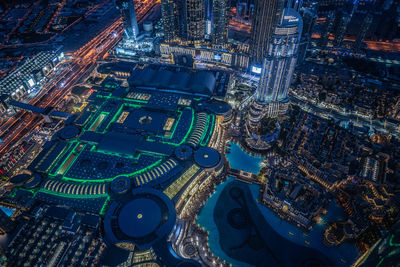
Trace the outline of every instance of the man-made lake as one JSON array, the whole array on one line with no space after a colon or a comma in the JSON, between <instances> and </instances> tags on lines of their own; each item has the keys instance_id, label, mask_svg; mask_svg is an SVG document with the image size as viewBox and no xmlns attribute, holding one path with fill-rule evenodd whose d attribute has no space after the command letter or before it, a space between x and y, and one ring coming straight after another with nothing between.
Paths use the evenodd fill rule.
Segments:
<instances>
[{"instance_id":1,"label":"man-made lake","mask_svg":"<svg viewBox=\"0 0 400 267\"><path fill-rule=\"evenodd\" d=\"M349 266L358 258L359 254L356 248L353 244L346 243L338 247L328 247L323 244L323 232L325 228L325 223L345 217L342 208L331 202L327 208L328 212L321 223L314 226L311 231L306 232L294 225L280 218L272 211L257 201L259 194L259 186L245 184L230 177L226 181L216 187L216 191L208 200L198 216L197 223L209 232L209 246L212 253L235 266L264 266L259 263L263 261L270 266L293 266L292 259L298 259L303 261L297 261L298 265L314 265ZM262 158L249 155L236 144L231 144L230 152L227 156L232 168L250 171L257 174L261 167ZM238 191L242 192L240 197L236 197Z\"/></svg>"}]
</instances>

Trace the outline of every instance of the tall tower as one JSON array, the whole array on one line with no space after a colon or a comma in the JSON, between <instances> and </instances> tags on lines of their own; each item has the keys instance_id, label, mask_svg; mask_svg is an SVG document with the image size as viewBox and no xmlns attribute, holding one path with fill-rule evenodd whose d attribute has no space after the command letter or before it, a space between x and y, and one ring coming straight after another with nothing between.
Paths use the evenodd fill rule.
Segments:
<instances>
[{"instance_id":1,"label":"tall tower","mask_svg":"<svg viewBox=\"0 0 400 267\"><path fill-rule=\"evenodd\" d=\"M302 6L303 2L303 0L286 0L287 4L286 2L286 7L289 8L295 9L298 13L299 12Z\"/></svg>"},{"instance_id":2,"label":"tall tower","mask_svg":"<svg viewBox=\"0 0 400 267\"><path fill-rule=\"evenodd\" d=\"M127 39L135 42L139 33L139 29L138 27L135 9L135 6L133 0L116 0L116 3L117 7L120 11L123 18L124 24L124 34Z\"/></svg>"},{"instance_id":3,"label":"tall tower","mask_svg":"<svg viewBox=\"0 0 400 267\"><path fill-rule=\"evenodd\" d=\"M230 0L213 0L212 17L213 24L212 35L212 45L221 48L227 43L228 37L229 16Z\"/></svg>"},{"instance_id":4,"label":"tall tower","mask_svg":"<svg viewBox=\"0 0 400 267\"><path fill-rule=\"evenodd\" d=\"M286 113L289 104L288 93L291 80L296 64L299 43L301 36L303 24L302 19L299 13L293 9L285 8L284 13L280 22L276 27L270 39L267 53L264 58L261 75L255 97L255 101L250 109L249 120L250 127L257 127L263 117L275 117Z\"/></svg>"},{"instance_id":5,"label":"tall tower","mask_svg":"<svg viewBox=\"0 0 400 267\"><path fill-rule=\"evenodd\" d=\"M361 48L366 35L371 25L373 20L373 16L371 14L367 14L364 19L359 32L353 45L353 50L356 52L358 52Z\"/></svg>"},{"instance_id":6,"label":"tall tower","mask_svg":"<svg viewBox=\"0 0 400 267\"><path fill-rule=\"evenodd\" d=\"M316 21L317 15L315 7L315 5L311 5L307 8L304 8L300 11L303 13L301 13L303 21L303 27L301 36L301 40L299 46L298 54L297 65L301 65L303 63L306 56L308 47L311 40L312 31Z\"/></svg>"},{"instance_id":7,"label":"tall tower","mask_svg":"<svg viewBox=\"0 0 400 267\"><path fill-rule=\"evenodd\" d=\"M328 15L326 19L325 26L323 31L319 40L319 44L321 48L325 48L328 44L330 35L332 33L334 26L335 18L336 16L334 11L331 11Z\"/></svg>"},{"instance_id":8,"label":"tall tower","mask_svg":"<svg viewBox=\"0 0 400 267\"><path fill-rule=\"evenodd\" d=\"M262 64L265 53L266 55L268 45L275 26L279 21L282 15L283 8L285 3L284 0L256 0L255 4L255 8L251 31L250 44L250 54L252 61L256 64Z\"/></svg>"},{"instance_id":9,"label":"tall tower","mask_svg":"<svg viewBox=\"0 0 400 267\"><path fill-rule=\"evenodd\" d=\"M161 8L163 21L164 31L164 39L168 42L173 41L180 37L181 33L181 28L180 24L181 22L180 20L182 11L181 4L180 6L181 1L173 0L162 0L161 3Z\"/></svg>"},{"instance_id":10,"label":"tall tower","mask_svg":"<svg viewBox=\"0 0 400 267\"><path fill-rule=\"evenodd\" d=\"M204 41L205 35L205 0L184 0L186 3L185 7L186 9L186 16L185 20L186 28L186 38L189 44L194 44L195 46L199 45Z\"/></svg>"},{"instance_id":11,"label":"tall tower","mask_svg":"<svg viewBox=\"0 0 400 267\"><path fill-rule=\"evenodd\" d=\"M351 19L351 16L346 12L341 12L341 14L338 19L339 19L335 35L334 44L336 46L341 46L342 43L347 30L348 25Z\"/></svg>"}]
</instances>

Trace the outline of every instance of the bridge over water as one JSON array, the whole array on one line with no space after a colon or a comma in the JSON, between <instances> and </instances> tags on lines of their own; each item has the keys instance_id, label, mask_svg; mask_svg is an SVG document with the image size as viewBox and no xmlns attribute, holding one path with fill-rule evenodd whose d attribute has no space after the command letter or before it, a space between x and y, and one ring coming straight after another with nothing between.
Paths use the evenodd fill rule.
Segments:
<instances>
[{"instance_id":1,"label":"bridge over water","mask_svg":"<svg viewBox=\"0 0 400 267\"><path fill-rule=\"evenodd\" d=\"M242 170L234 169L230 168L228 171L228 173L231 177L232 176L241 181L252 184L254 183L257 184L261 184L261 183L258 178L258 176L253 173L244 171Z\"/></svg>"}]
</instances>

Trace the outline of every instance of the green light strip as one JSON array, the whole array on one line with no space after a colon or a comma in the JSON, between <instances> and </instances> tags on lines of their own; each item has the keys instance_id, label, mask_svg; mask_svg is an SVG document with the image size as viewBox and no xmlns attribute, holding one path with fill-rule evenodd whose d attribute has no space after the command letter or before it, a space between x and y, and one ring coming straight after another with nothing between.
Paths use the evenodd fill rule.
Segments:
<instances>
[{"instance_id":1,"label":"green light strip","mask_svg":"<svg viewBox=\"0 0 400 267\"><path fill-rule=\"evenodd\" d=\"M114 122L124 107L124 104L120 106L120 107L115 114L108 124L105 128L102 133L104 133L102 134L106 133L107 130L111 124L112 123Z\"/></svg>"},{"instance_id":2,"label":"green light strip","mask_svg":"<svg viewBox=\"0 0 400 267\"><path fill-rule=\"evenodd\" d=\"M86 131L91 127L87 127L87 123L88 125L92 119L92 118L96 117L96 118L100 115L97 115L101 110L105 104L106 102L107 101L103 101L101 105L96 109L96 111L91 114L86 120L84 124L84 127L83 127ZM87 110L86 112L88 112ZM92 124L93 126L93 123Z\"/></svg>"},{"instance_id":3,"label":"green light strip","mask_svg":"<svg viewBox=\"0 0 400 267\"><path fill-rule=\"evenodd\" d=\"M70 156L71 154L74 150L78 144L79 143L71 143L62 153L62 155L56 159L61 158L62 158L73 145L75 144L75 145L72 149L68 154L68 155L58 167L57 169L51 171L49 174L53 175L57 175L56 174L61 167ZM54 162L57 164L58 162L58 160Z\"/></svg>"},{"instance_id":4,"label":"green light strip","mask_svg":"<svg viewBox=\"0 0 400 267\"><path fill-rule=\"evenodd\" d=\"M400 243L393 243L393 241L392 241L394 237L394 235L392 234L389 240L389 245L392 246L396 247L400 247Z\"/></svg>"},{"instance_id":5,"label":"green light strip","mask_svg":"<svg viewBox=\"0 0 400 267\"><path fill-rule=\"evenodd\" d=\"M204 139L204 138L208 131L210 120L210 116L207 116L207 117L205 125L201 138L200 137L199 141L200 146L201 144Z\"/></svg>"},{"instance_id":6,"label":"green light strip","mask_svg":"<svg viewBox=\"0 0 400 267\"><path fill-rule=\"evenodd\" d=\"M209 134L208 135L206 141L201 143L201 146L206 146L208 144L211 137L212 136L215 124L215 117L214 115L210 115L211 117L211 121Z\"/></svg>"},{"instance_id":7,"label":"green light strip","mask_svg":"<svg viewBox=\"0 0 400 267\"><path fill-rule=\"evenodd\" d=\"M109 197L111 196L108 196L103 205L99 213L100 215L104 215L106 210L106 206L107 207L109 203L111 198Z\"/></svg>"},{"instance_id":8,"label":"green light strip","mask_svg":"<svg viewBox=\"0 0 400 267\"><path fill-rule=\"evenodd\" d=\"M179 144L180 145L181 145L185 142L186 142L187 139L191 133L193 128L195 118L195 114L193 109L191 109L192 111L192 117L191 124L188 131L187 132L185 136Z\"/></svg>"},{"instance_id":9,"label":"green light strip","mask_svg":"<svg viewBox=\"0 0 400 267\"><path fill-rule=\"evenodd\" d=\"M82 152L83 152L87 145L88 144L84 144L82 148L80 149L79 153L73 160L66 170L65 170L64 174L68 174L67 173L71 167L79 157ZM75 149L74 150L75 152Z\"/></svg>"},{"instance_id":10,"label":"green light strip","mask_svg":"<svg viewBox=\"0 0 400 267\"><path fill-rule=\"evenodd\" d=\"M110 112L101 112L97 117L90 127L89 127L88 131L96 131L97 128L101 125L102 121L106 118L109 113Z\"/></svg>"}]
</instances>

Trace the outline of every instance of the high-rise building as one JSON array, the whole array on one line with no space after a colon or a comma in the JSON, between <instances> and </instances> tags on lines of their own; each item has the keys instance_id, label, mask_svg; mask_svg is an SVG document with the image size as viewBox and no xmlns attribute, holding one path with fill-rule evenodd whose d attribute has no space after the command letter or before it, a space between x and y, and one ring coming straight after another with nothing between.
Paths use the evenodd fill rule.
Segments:
<instances>
[{"instance_id":1,"label":"high-rise building","mask_svg":"<svg viewBox=\"0 0 400 267\"><path fill-rule=\"evenodd\" d=\"M168 42L173 41L180 37L181 30L179 17L180 19L180 2L176 0L162 0L161 4L161 8L164 25L164 39Z\"/></svg>"},{"instance_id":2,"label":"high-rise building","mask_svg":"<svg viewBox=\"0 0 400 267\"><path fill-rule=\"evenodd\" d=\"M125 38L132 41L136 41L139 33L139 29L138 27L135 9L135 6L133 0L117 0L116 3L117 7L120 11L122 15L124 24L124 32Z\"/></svg>"},{"instance_id":3,"label":"high-rise building","mask_svg":"<svg viewBox=\"0 0 400 267\"><path fill-rule=\"evenodd\" d=\"M316 20L317 16L315 5L311 5L307 8L303 8L301 9L301 13L303 21L303 26L300 43L299 42L298 54L297 65L301 65L303 62L306 56L308 47L311 40L311 37Z\"/></svg>"},{"instance_id":4,"label":"high-rise building","mask_svg":"<svg viewBox=\"0 0 400 267\"><path fill-rule=\"evenodd\" d=\"M373 20L373 16L371 14L367 14L364 18L364 19L359 32L353 45L353 50L356 52L360 51L361 48L365 38L371 25Z\"/></svg>"},{"instance_id":5,"label":"high-rise building","mask_svg":"<svg viewBox=\"0 0 400 267\"><path fill-rule=\"evenodd\" d=\"M1 210L0 211L0 233L2 234L6 233L10 233L15 227L15 226L11 219Z\"/></svg>"},{"instance_id":6,"label":"high-rise building","mask_svg":"<svg viewBox=\"0 0 400 267\"><path fill-rule=\"evenodd\" d=\"M334 28L335 19L336 15L334 11L331 11L328 15L326 19L326 20L323 32L322 32L319 40L319 44L321 48L325 48L328 44L330 35L332 32Z\"/></svg>"},{"instance_id":7,"label":"high-rise building","mask_svg":"<svg viewBox=\"0 0 400 267\"><path fill-rule=\"evenodd\" d=\"M267 53L268 45L275 26L279 21L282 16L282 12L284 7L285 1L283 0L256 0L255 5L255 11L252 23L250 42L250 56L253 62L253 63L261 65L263 61L265 53Z\"/></svg>"},{"instance_id":8,"label":"high-rise building","mask_svg":"<svg viewBox=\"0 0 400 267\"><path fill-rule=\"evenodd\" d=\"M286 7L289 8L295 9L298 13L299 12L302 6L303 2L303 0L285 0L286 2Z\"/></svg>"},{"instance_id":9,"label":"high-rise building","mask_svg":"<svg viewBox=\"0 0 400 267\"><path fill-rule=\"evenodd\" d=\"M336 10L345 8L353 2L355 0L319 0L318 3L318 14L326 14Z\"/></svg>"},{"instance_id":10,"label":"high-rise building","mask_svg":"<svg viewBox=\"0 0 400 267\"><path fill-rule=\"evenodd\" d=\"M211 33L211 25L206 25L206 13L209 9L210 1L200 0L162 0L162 13L164 24L164 37L165 41L170 42L179 40L188 43L186 44L198 46L203 43L206 35ZM206 31L206 26L208 27L208 31ZM209 20L207 24L211 24Z\"/></svg>"},{"instance_id":11,"label":"high-rise building","mask_svg":"<svg viewBox=\"0 0 400 267\"><path fill-rule=\"evenodd\" d=\"M255 97L255 101L250 109L249 120L251 127L256 127L263 117L275 117L280 115L286 113L289 103L288 97L289 87L296 63L299 43L303 25L302 19L299 13L293 9L285 8L284 13L279 23L276 27L270 39L267 53L264 58L261 75Z\"/></svg>"},{"instance_id":12,"label":"high-rise building","mask_svg":"<svg viewBox=\"0 0 400 267\"><path fill-rule=\"evenodd\" d=\"M334 42L333 42L335 46L341 46L342 43L346 33L348 25L351 19L351 16L346 12L342 12L344 11L340 12L337 19L338 19L338 24L336 29Z\"/></svg>"},{"instance_id":13,"label":"high-rise building","mask_svg":"<svg viewBox=\"0 0 400 267\"><path fill-rule=\"evenodd\" d=\"M185 26L186 41L190 44L197 46L204 42L205 36L205 0L185 0L185 9L186 13L185 22L186 28Z\"/></svg>"},{"instance_id":14,"label":"high-rise building","mask_svg":"<svg viewBox=\"0 0 400 267\"><path fill-rule=\"evenodd\" d=\"M230 1L228 0L213 0L213 4L212 13L213 14L212 23L213 27L212 32L212 42L213 46L222 48L227 42L228 38L229 15Z\"/></svg>"}]
</instances>

